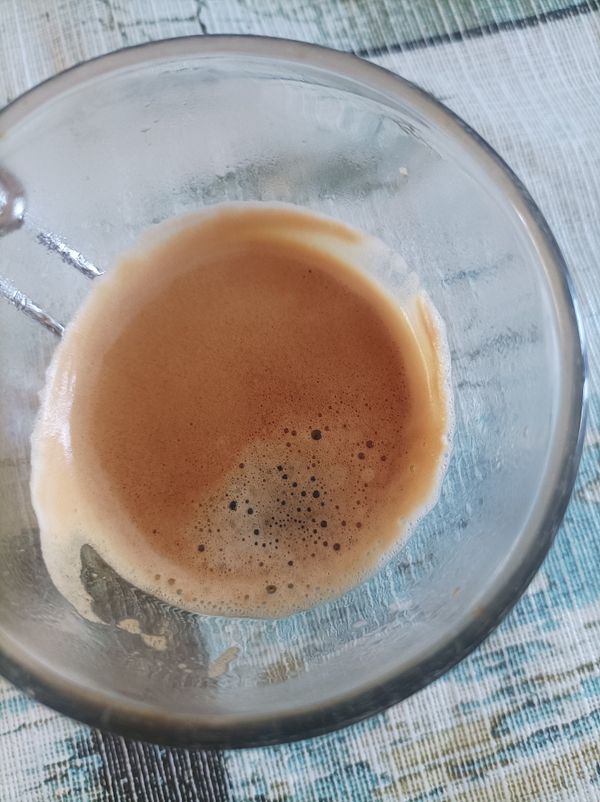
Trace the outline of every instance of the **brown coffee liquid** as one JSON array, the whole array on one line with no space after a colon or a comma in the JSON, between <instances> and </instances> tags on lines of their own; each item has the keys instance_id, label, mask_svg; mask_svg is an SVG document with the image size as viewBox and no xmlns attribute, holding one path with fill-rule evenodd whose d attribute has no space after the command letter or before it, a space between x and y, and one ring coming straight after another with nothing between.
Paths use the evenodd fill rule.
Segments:
<instances>
[{"instance_id":1,"label":"brown coffee liquid","mask_svg":"<svg viewBox=\"0 0 600 802\"><path fill-rule=\"evenodd\" d=\"M373 258L381 244L338 223L295 208L254 204L221 207L172 224L140 251L122 260L108 278L101 280L68 330L53 360L33 441L32 489L47 564L58 588L71 595L78 576L76 549L89 542L126 579L168 601L191 610L227 615L280 616L308 607L350 588L374 569L395 547L407 526L436 495L448 447L450 415L446 356L437 318L425 295L417 293L398 304L358 267L358 261Z\"/></svg>"}]
</instances>

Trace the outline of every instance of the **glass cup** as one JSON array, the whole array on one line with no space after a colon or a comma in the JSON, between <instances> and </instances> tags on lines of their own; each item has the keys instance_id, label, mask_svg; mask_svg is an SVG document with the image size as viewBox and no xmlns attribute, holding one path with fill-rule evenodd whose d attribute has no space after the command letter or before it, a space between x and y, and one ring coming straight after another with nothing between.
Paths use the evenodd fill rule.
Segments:
<instances>
[{"instance_id":1,"label":"glass cup","mask_svg":"<svg viewBox=\"0 0 600 802\"><path fill-rule=\"evenodd\" d=\"M559 250L532 198L498 156L464 123L426 93L391 73L349 55L300 43L249 37L204 37L165 41L120 51L76 67L31 90L0 113L0 182L5 196L0 214L0 290L13 304L0 304L0 671L38 700L92 725L149 741L204 747L253 745L314 735L380 711L426 685L471 651L511 608L542 561L566 508L578 465L584 425L585 363L569 278ZM369 580L333 601L281 620L209 617L178 611L125 582L87 546L81 552L82 576L100 622L84 620L51 584L40 553L38 528L29 497L30 436L46 369L61 332L91 288L90 269L106 269L153 223L213 203L242 200L287 201L333 216L384 240L414 269L446 323L451 355L456 427L452 456L439 501L387 564ZM378 279L393 293L395 276L381 272Z\"/></svg>"}]
</instances>

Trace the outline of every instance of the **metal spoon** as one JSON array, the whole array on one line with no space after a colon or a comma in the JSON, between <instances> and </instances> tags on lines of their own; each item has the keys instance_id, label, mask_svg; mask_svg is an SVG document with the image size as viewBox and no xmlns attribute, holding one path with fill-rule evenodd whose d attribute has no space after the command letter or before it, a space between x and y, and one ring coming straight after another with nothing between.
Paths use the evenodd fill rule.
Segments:
<instances>
[{"instance_id":1,"label":"metal spoon","mask_svg":"<svg viewBox=\"0 0 600 802\"><path fill-rule=\"evenodd\" d=\"M0 238L26 225L36 231L36 241L48 250L60 256L63 261L76 269L88 278L95 279L103 273L78 251L71 247L55 234L33 224L31 219L25 217L26 205L25 191L16 177L6 170L0 167ZM62 336L65 326L44 310L34 301L15 287L9 280L0 275L0 295L17 309L46 328L58 337Z\"/></svg>"}]
</instances>

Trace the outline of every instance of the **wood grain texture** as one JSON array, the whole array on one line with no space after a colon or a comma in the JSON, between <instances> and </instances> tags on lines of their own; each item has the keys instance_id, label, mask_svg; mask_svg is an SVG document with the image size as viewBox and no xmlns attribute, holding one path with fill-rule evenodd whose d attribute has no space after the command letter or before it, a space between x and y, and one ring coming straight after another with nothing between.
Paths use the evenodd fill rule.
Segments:
<instances>
[{"instance_id":1,"label":"wood grain texture","mask_svg":"<svg viewBox=\"0 0 600 802\"><path fill-rule=\"evenodd\" d=\"M146 746L93 732L46 709L0 681L0 801L113 800L232 800L236 802L338 802L342 800L411 800L576 801L600 799L600 386L600 277L598 271L600 248L600 17L596 4L498 0L447 0L429 1L360 0L174 0L149 2L117 0L0 0L0 103L4 103L38 81L78 61L129 44L171 36L211 32L243 32L287 36L369 53L381 64L426 87L480 131L522 177L543 210L567 258L579 297L588 340L591 380L590 425L576 491L557 542L529 591L496 633L446 677L385 714L338 733L305 743L243 752L189 753Z\"/></svg>"}]
</instances>

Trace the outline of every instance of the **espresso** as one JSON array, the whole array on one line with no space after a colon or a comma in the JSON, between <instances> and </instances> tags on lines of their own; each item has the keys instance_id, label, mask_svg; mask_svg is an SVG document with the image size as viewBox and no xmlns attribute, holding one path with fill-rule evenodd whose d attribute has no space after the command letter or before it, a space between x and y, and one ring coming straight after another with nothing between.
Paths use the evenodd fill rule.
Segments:
<instances>
[{"instance_id":1,"label":"espresso","mask_svg":"<svg viewBox=\"0 0 600 802\"><path fill-rule=\"evenodd\" d=\"M40 527L43 553L53 581L80 608L85 595L79 581L81 545L90 544L126 580L174 605L207 614L273 617L308 608L357 584L391 553L414 522L436 498L447 455L451 421L447 352L441 323L426 295L405 274L401 298L390 297L364 270L382 260L399 273L407 270L380 242L332 220L289 206L241 204L221 206L161 226L98 283L67 331L52 361L33 438L32 496Z\"/></svg>"}]
</instances>

